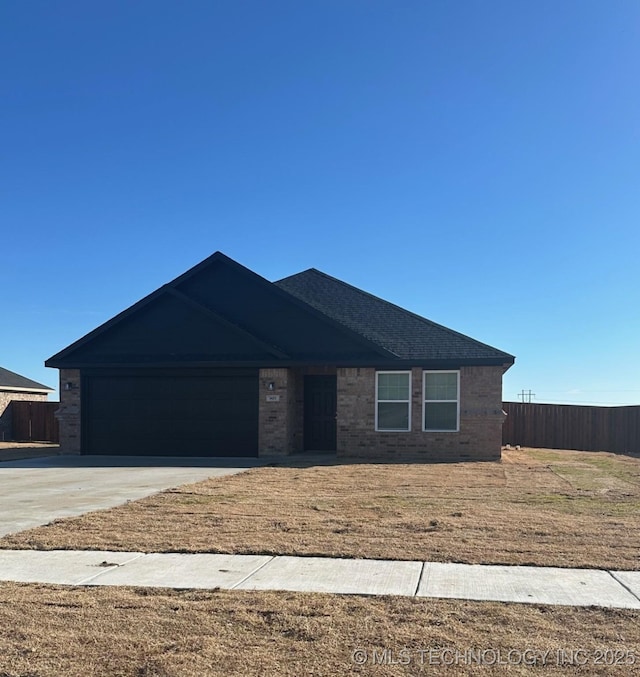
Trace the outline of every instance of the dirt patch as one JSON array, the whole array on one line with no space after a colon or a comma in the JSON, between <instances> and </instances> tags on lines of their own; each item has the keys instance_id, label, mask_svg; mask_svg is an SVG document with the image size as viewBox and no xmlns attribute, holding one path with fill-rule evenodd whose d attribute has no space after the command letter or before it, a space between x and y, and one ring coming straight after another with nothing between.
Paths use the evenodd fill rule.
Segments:
<instances>
[{"instance_id":1,"label":"dirt patch","mask_svg":"<svg viewBox=\"0 0 640 677\"><path fill-rule=\"evenodd\" d=\"M139 550L150 552L206 552L284 554L475 563L512 564L629 569L639 569L640 459L603 453L538 450L505 451L503 463L405 464L351 464L256 468L239 475L208 480L151 496L116 508L67 519L0 539L0 548Z\"/></svg>"},{"instance_id":2,"label":"dirt patch","mask_svg":"<svg viewBox=\"0 0 640 677\"><path fill-rule=\"evenodd\" d=\"M526 675L537 667L545 674L566 674L569 669L585 674L631 675L633 660L640 661L635 653L640 645L640 615L636 611L588 608L554 607L407 598L342 596L314 594L232 591L180 591L134 588L80 588L27 584L0 584L0 674L46 677L130 676L181 677L219 675L376 675L457 674Z\"/></svg>"}]
</instances>

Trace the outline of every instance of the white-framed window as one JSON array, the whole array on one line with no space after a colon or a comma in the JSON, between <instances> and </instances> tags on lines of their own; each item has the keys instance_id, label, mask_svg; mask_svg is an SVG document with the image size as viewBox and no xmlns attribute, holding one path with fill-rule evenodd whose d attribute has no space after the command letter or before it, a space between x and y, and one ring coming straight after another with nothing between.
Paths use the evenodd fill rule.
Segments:
<instances>
[{"instance_id":1,"label":"white-framed window","mask_svg":"<svg viewBox=\"0 0 640 677\"><path fill-rule=\"evenodd\" d=\"M423 431L438 432L459 432L460 388L460 371L445 371L439 370L437 371L423 371L423 377L424 381L423 386L424 397L423 418Z\"/></svg>"},{"instance_id":2,"label":"white-framed window","mask_svg":"<svg viewBox=\"0 0 640 677\"><path fill-rule=\"evenodd\" d=\"M378 371L376 375L376 406L375 431L390 431L401 432L410 431L411 427L411 371Z\"/></svg>"}]
</instances>

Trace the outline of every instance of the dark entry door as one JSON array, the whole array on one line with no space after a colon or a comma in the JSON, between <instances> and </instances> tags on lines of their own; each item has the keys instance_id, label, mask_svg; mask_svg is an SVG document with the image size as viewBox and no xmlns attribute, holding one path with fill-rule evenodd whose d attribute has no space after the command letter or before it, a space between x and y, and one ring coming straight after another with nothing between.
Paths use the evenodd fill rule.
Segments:
<instances>
[{"instance_id":1,"label":"dark entry door","mask_svg":"<svg viewBox=\"0 0 640 677\"><path fill-rule=\"evenodd\" d=\"M311 451L336 451L336 423L337 401L336 389L337 385L336 376L305 376L304 383L304 449Z\"/></svg>"}]
</instances>

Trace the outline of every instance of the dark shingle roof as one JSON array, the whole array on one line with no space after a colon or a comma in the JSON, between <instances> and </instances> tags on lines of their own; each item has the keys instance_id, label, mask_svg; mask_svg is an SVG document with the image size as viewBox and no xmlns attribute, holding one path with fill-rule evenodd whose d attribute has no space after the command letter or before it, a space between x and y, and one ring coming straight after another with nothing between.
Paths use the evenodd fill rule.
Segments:
<instances>
[{"instance_id":1,"label":"dark shingle roof","mask_svg":"<svg viewBox=\"0 0 640 677\"><path fill-rule=\"evenodd\" d=\"M24 390L30 390L51 392L54 390L47 386L34 381L9 370L0 367L0 389L10 389L14 388Z\"/></svg>"},{"instance_id":2,"label":"dark shingle roof","mask_svg":"<svg viewBox=\"0 0 640 677\"><path fill-rule=\"evenodd\" d=\"M329 365L391 367L456 368L463 365L510 365L515 360L512 356L412 313L314 269L272 283L218 252L210 257L116 316L46 361L45 366L77 368L138 365L155 366L191 365L215 367Z\"/></svg>"},{"instance_id":3,"label":"dark shingle roof","mask_svg":"<svg viewBox=\"0 0 640 677\"><path fill-rule=\"evenodd\" d=\"M515 357L408 311L314 269L310 269L276 282L277 286L307 303L326 315L376 344L393 353L401 360L436 361L490 361L496 363L513 364Z\"/></svg>"}]
</instances>

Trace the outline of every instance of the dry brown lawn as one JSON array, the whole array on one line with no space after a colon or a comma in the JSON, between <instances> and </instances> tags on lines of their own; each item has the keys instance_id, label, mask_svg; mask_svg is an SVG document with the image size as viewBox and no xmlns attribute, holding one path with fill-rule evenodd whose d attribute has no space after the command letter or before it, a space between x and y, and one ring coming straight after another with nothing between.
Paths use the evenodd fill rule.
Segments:
<instances>
[{"instance_id":1,"label":"dry brown lawn","mask_svg":"<svg viewBox=\"0 0 640 677\"><path fill-rule=\"evenodd\" d=\"M0 676L5 677L186 677L250 675L343 675L354 674L382 676L430 674L526 675L530 674L631 675L640 663L640 613L631 611L383 597L338 596L314 594L230 591L181 591L135 588L85 588L0 583Z\"/></svg>"},{"instance_id":2,"label":"dry brown lawn","mask_svg":"<svg viewBox=\"0 0 640 677\"><path fill-rule=\"evenodd\" d=\"M640 662L640 615L638 611L390 597L345 596L278 592L166 590L143 588L86 588L0 582L0 677L112 676L117 677L183 677L217 675L503 675L551 674L634 675ZM255 552L501 563L523 563L637 569L637 516L640 505L640 459L601 453L511 450L501 463L433 465L375 465L353 464L268 467L186 486L113 509L64 520L0 539L0 547L81 548L202 552Z\"/></svg>"},{"instance_id":3,"label":"dry brown lawn","mask_svg":"<svg viewBox=\"0 0 640 677\"><path fill-rule=\"evenodd\" d=\"M262 467L234 476L213 479L178 488L108 510L67 519L0 539L0 548L91 549L180 552L257 553L553 566L639 569L640 458L604 453L525 449L505 451L501 462L438 464L336 464Z\"/></svg>"}]
</instances>

